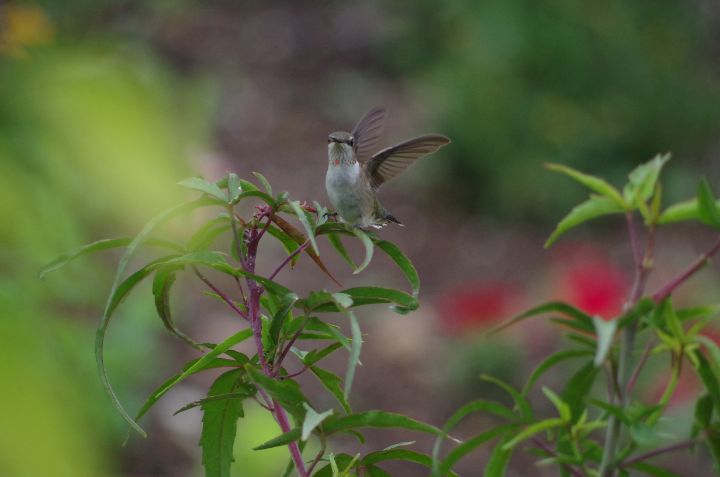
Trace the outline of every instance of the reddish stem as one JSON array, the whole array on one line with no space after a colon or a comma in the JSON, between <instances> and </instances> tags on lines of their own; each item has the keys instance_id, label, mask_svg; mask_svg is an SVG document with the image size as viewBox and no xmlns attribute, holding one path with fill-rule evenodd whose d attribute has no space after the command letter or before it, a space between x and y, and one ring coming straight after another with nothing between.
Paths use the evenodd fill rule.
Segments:
<instances>
[{"instance_id":1,"label":"reddish stem","mask_svg":"<svg viewBox=\"0 0 720 477\"><path fill-rule=\"evenodd\" d=\"M248 319L247 313L238 308L232 300L221 290L217 287L195 267L193 267L194 273L215 293L224 301L227 303L230 308L243 318Z\"/></svg>"},{"instance_id":2,"label":"reddish stem","mask_svg":"<svg viewBox=\"0 0 720 477\"><path fill-rule=\"evenodd\" d=\"M310 245L310 241L307 240L283 260L277 268L271 274L268 278L271 280L295 257L304 250Z\"/></svg>"},{"instance_id":3,"label":"reddish stem","mask_svg":"<svg viewBox=\"0 0 720 477\"><path fill-rule=\"evenodd\" d=\"M262 341L262 322L260 318L260 298L264 290L255 280L247 277L247 284L249 291L248 314L252 329L257 350L258 359L261 365L264 374L271 379L275 379L272 369L265 358L265 353ZM259 234L256 227L252 228L247 239L247 249L246 270L250 273L255 273L255 265L259 240L267 229L269 221ZM272 413L283 433L289 432L291 428L286 412L283 407L277 400L272 399ZM288 446L293 462L300 477L309 477L297 442L293 440Z\"/></svg>"},{"instance_id":4,"label":"reddish stem","mask_svg":"<svg viewBox=\"0 0 720 477\"><path fill-rule=\"evenodd\" d=\"M628 467L632 465L650 458L667 453L688 448L693 446L696 442L695 440L687 440L665 447L658 449L653 450L626 460L622 463L621 467Z\"/></svg>"},{"instance_id":5,"label":"reddish stem","mask_svg":"<svg viewBox=\"0 0 720 477\"><path fill-rule=\"evenodd\" d=\"M710 249L697 258L687 269L671 280L664 286L659 289L653 296L653 300L657 303L661 302L673 293L675 289L681 285L706 265L712 257L720 251L720 237Z\"/></svg>"}]
</instances>

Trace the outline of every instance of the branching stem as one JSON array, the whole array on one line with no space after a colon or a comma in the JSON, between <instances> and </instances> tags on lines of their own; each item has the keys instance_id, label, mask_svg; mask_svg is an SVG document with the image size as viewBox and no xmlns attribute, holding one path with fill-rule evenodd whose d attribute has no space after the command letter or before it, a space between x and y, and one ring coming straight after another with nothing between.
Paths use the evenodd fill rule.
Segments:
<instances>
[{"instance_id":1,"label":"branching stem","mask_svg":"<svg viewBox=\"0 0 720 477\"><path fill-rule=\"evenodd\" d=\"M658 304L673 293L675 289L681 285L706 265L714 255L716 255L720 250L720 238L718 238L711 248L696 259L687 269L671 280L657 291L653 296L653 300Z\"/></svg>"}]
</instances>

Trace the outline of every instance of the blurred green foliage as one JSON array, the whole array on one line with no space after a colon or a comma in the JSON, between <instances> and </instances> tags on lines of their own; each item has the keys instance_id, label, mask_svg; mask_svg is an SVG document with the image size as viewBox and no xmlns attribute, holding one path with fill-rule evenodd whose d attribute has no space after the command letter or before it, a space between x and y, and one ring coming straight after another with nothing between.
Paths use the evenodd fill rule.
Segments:
<instances>
[{"instance_id":1,"label":"blurred green foliage","mask_svg":"<svg viewBox=\"0 0 720 477\"><path fill-rule=\"evenodd\" d=\"M124 425L115 417L99 385L92 356L92 339L95 323L83 319L99 308L112 279L108 271L89 260L72 266L64 276L51 276L43 283L36 278L40 267L60 252L119 228L135 230L153 213L181 198L173 183L189 174L188 153L200 147L205 138L212 96L204 82L179 81L152 56L133 45L108 42L102 38L80 44L59 36L40 8L22 5L3 9L10 26L0 37L0 271L0 305L4 393L0 393L0 419L5 430L0 438L0 475L15 477L46 475L74 477L107 475L115 465L106 448L110 443L109 429L121 437ZM124 341L122 357L110 350L109 367L124 370L115 377L122 389L135 388L155 369L148 358L157 338L137 339L138 327L162 329L144 305L141 312L130 305L121 318L131 318L133 339ZM117 330L121 336L127 324L118 319Z\"/></svg>"},{"instance_id":2,"label":"blurred green foliage","mask_svg":"<svg viewBox=\"0 0 720 477\"><path fill-rule=\"evenodd\" d=\"M439 111L441 130L453 139L449 161L437 161L431 166L443 170L437 183L468 210L495 213L501 216L547 218L547 210L567 208L572 201L561 184L540 169L543 162L560 162L617 180L633 165L670 150L680 163L698 165L698 159L706 158L717 140L720 117L720 76L711 51L715 19L697 3L674 0L643 2L615 0L600 3L557 0L542 2L531 0L484 1L464 0L437 2L430 0L398 0L382 4L390 15L389 42L382 49L388 66L398 74L410 76L426 108Z\"/></svg>"}]
</instances>

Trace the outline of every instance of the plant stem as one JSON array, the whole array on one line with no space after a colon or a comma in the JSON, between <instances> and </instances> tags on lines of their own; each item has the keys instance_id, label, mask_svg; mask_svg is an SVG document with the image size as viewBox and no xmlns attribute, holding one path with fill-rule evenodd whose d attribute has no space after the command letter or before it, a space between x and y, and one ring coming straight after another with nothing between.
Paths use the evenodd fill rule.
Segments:
<instances>
[{"instance_id":1,"label":"plant stem","mask_svg":"<svg viewBox=\"0 0 720 477\"><path fill-rule=\"evenodd\" d=\"M248 319L248 314L240 309L224 292L217 287L204 275L195 267L193 265L193 270L200 280L204 282L208 287L230 306L230 308L243 318Z\"/></svg>"},{"instance_id":2,"label":"plant stem","mask_svg":"<svg viewBox=\"0 0 720 477\"><path fill-rule=\"evenodd\" d=\"M691 447L697 442L694 438L690 440L684 441L665 447L653 450L636 456L627 460L620 465L623 467L628 467L653 457L667 453Z\"/></svg>"},{"instance_id":3,"label":"plant stem","mask_svg":"<svg viewBox=\"0 0 720 477\"><path fill-rule=\"evenodd\" d=\"M534 438L533 442L544 451L551 456L557 457L557 452L552 449L549 445L544 442L539 438ZM586 477L586 474L579 470L569 464L561 463L560 465L573 475L575 477Z\"/></svg>"},{"instance_id":4,"label":"plant stem","mask_svg":"<svg viewBox=\"0 0 720 477\"><path fill-rule=\"evenodd\" d=\"M652 266L654 250L655 232L654 224L650 225L647 234L645 249L642 255L640 252L632 213L628 212L625 216L634 259L635 276L631 291L624 307L625 311L630 310L639 300L643 295ZM620 404L623 409L627 406L629 399L630 370L636 335L639 327L639 317L626 327L621 346L616 382L619 386L619 392ZM611 477L614 473L614 462L621 430L621 424L615 415L611 415L608 419L603 456L598 473L602 477Z\"/></svg>"},{"instance_id":5,"label":"plant stem","mask_svg":"<svg viewBox=\"0 0 720 477\"><path fill-rule=\"evenodd\" d=\"M659 289L653 296L653 300L657 303L662 301L673 293L674 290L681 285L706 265L712 257L720 251L720 237L710 249L697 258L687 269L671 280L664 286Z\"/></svg>"},{"instance_id":6,"label":"plant stem","mask_svg":"<svg viewBox=\"0 0 720 477\"><path fill-rule=\"evenodd\" d=\"M268 278L271 280L295 257L304 250L310 245L310 241L307 240L284 259L280 264L271 274Z\"/></svg>"},{"instance_id":7,"label":"plant stem","mask_svg":"<svg viewBox=\"0 0 720 477\"><path fill-rule=\"evenodd\" d=\"M260 298L264 290L255 280L248 278L247 283L249 292L248 307L248 316L253 332L258 358L264 374L270 378L275 379L272 369L266 359L262 338L262 321L260 317ZM256 226L250 230L249 238L247 236L247 258L245 262L246 270L251 273L255 273L255 267L258 245L263 232L258 233ZM289 432L291 428L286 412L280 402L272 398L272 413L282 432ZM297 442L293 441L287 445L299 477L309 477ZM263 231L267 229L267 223Z\"/></svg>"}]
</instances>

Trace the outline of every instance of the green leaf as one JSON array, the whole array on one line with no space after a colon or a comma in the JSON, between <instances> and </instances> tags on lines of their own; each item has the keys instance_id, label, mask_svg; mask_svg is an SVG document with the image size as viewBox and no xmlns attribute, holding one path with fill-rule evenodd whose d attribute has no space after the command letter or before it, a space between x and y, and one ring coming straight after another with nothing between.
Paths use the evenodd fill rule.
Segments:
<instances>
[{"instance_id":1,"label":"green leaf","mask_svg":"<svg viewBox=\"0 0 720 477\"><path fill-rule=\"evenodd\" d=\"M593 354L587 350L568 350L566 351L562 351L549 356L537 366L531 374L521 392L526 397L536 381L546 372L553 367L562 362L572 359L587 356Z\"/></svg>"},{"instance_id":2,"label":"green leaf","mask_svg":"<svg viewBox=\"0 0 720 477\"><path fill-rule=\"evenodd\" d=\"M191 177L176 183L179 185L194 190L202 192L215 199L217 199L223 203L227 203L228 199L226 194L214 183L206 181L199 177Z\"/></svg>"},{"instance_id":3,"label":"green leaf","mask_svg":"<svg viewBox=\"0 0 720 477\"><path fill-rule=\"evenodd\" d=\"M274 198L266 193L261 191L256 188L254 189L250 189L244 185L246 183L241 181L241 184L243 184L243 192L239 194L231 205L237 204L242 200L248 197L255 197L260 199L268 205L274 209L276 205Z\"/></svg>"},{"instance_id":4,"label":"green leaf","mask_svg":"<svg viewBox=\"0 0 720 477\"><path fill-rule=\"evenodd\" d=\"M351 268L356 274L358 267L354 262L347 251L339 235L331 232L328 236L328 240L333 247L338 253L341 257Z\"/></svg>"},{"instance_id":5,"label":"green leaf","mask_svg":"<svg viewBox=\"0 0 720 477\"><path fill-rule=\"evenodd\" d=\"M436 439L432 450L433 470L433 475L436 475L440 465L439 456L442 443L449 433L463 418L472 413L477 412L487 412L506 419L514 420L518 417L513 411L498 403L482 400L476 400L463 406L454 413L446 422Z\"/></svg>"},{"instance_id":6,"label":"green leaf","mask_svg":"<svg viewBox=\"0 0 720 477\"><path fill-rule=\"evenodd\" d=\"M437 473L432 473L433 477L438 477L445 476L459 460L483 444L495 438L502 436L506 433L513 431L520 426L516 424L505 424L491 429L469 439L468 439L451 451L441 463Z\"/></svg>"},{"instance_id":7,"label":"green leaf","mask_svg":"<svg viewBox=\"0 0 720 477\"><path fill-rule=\"evenodd\" d=\"M570 318L577 329L591 333L594 332L594 326L591 317L580 310L565 303L556 301L550 302L540 305L510 319L488 330L485 334L493 334L526 319L554 312L560 313Z\"/></svg>"},{"instance_id":8,"label":"green leaf","mask_svg":"<svg viewBox=\"0 0 720 477\"><path fill-rule=\"evenodd\" d=\"M389 449L385 450L373 452L365 456L361 461L364 466L372 466L377 463L386 461L397 460L414 463L421 465L428 468L432 468L432 459L427 455L414 451L406 449ZM457 474L451 471L450 476L457 477Z\"/></svg>"},{"instance_id":9,"label":"green leaf","mask_svg":"<svg viewBox=\"0 0 720 477\"><path fill-rule=\"evenodd\" d=\"M618 190L604 180L600 178L586 174L564 165L563 164L546 164L546 168L550 170L559 172L567 175L593 191L611 200L626 211L630 208Z\"/></svg>"},{"instance_id":10,"label":"green leaf","mask_svg":"<svg viewBox=\"0 0 720 477\"><path fill-rule=\"evenodd\" d=\"M613 342L617 327L617 320L605 320L599 317L594 317L592 318L597 337L597 346L594 361L594 365L597 367L601 367L605 361Z\"/></svg>"},{"instance_id":11,"label":"green leaf","mask_svg":"<svg viewBox=\"0 0 720 477\"><path fill-rule=\"evenodd\" d=\"M210 247L217 238L220 235L230 230L231 226L227 215L221 215L207 222L199 229L198 229L188 241L186 247L188 251L197 251L204 250Z\"/></svg>"},{"instance_id":12,"label":"green leaf","mask_svg":"<svg viewBox=\"0 0 720 477\"><path fill-rule=\"evenodd\" d=\"M697 364L695 368L697 373L704 385L708 393L712 398L716 411L720 416L720 384L707 359L704 354L696 350L691 352L696 357L692 361Z\"/></svg>"},{"instance_id":13,"label":"green leaf","mask_svg":"<svg viewBox=\"0 0 720 477\"><path fill-rule=\"evenodd\" d=\"M367 472L368 477L392 477L391 475L379 467L375 466L368 466L365 468L366 474Z\"/></svg>"},{"instance_id":14,"label":"green leaf","mask_svg":"<svg viewBox=\"0 0 720 477\"><path fill-rule=\"evenodd\" d=\"M179 374L173 377L164 383L154 392L149 397L137 415L136 419L140 419L157 401L173 387L189 376L196 373L212 367L218 367L213 365L216 361L217 357L227 351L233 346L252 336L252 330L245 329L229 337L200 358L194 361ZM232 362L235 367L238 363Z\"/></svg>"},{"instance_id":15,"label":"green leaf","mask_svg":"<svg viewBox=\"0 0 720 477\"><path fill-rule=\"evenodd\" d=\"M511 386L494 377L486 375L481 375L480 379L494 384L500 387L508 393L513 399L517 407L520 411L523 419L532 419L533 415L529 401L520 393Z\"/></svg>"},{"instance_id":16,"label":"green leaf","mask_svg":"<svg viewBox=\"0 0 720 477\"><path fill-rule=\"evenodd\" d=\"M673 205L667 208L660 216L657 224L666 224L692 220L699 220L699 207L697 199L691 199ZM720 200L715 200L715 207L716 209L720 208Z\"/></svg>"},{"instance_id":17,"label":"green leaf","mask_svg":"<svg viewBox=\"0 0 720 477\"><path fill-rule=\"evenodd\" d=\"M419 292L420 284L419 276L414 266L407 256L394 244L388 241L375 239L375 245L388 255L396 264L401 270L410 284L412 295L417 296Z\"/></svg>"},{"instance_id":18,"label":"green leaf","mask_svg":"<svg viewBox=\"0 0 720 477\"><path fill-rule=\"evenodd\" d=\"M502 446L502 449L507 451L511 450L520 443L541 432L564 425L565 421L561 418L549 418L530 425L520 432L512 439Z\"/></svg>"},{"instance_id":19,"label":"green leaf","mask_svg":"<svg viewBox=\"0 0 720 477\"><path fill-rule=\"evenodd\" d=\"M590 198L576 206L560 221L551 235L544 244L544 248L549 248L561 235L583 223L602 216L624 212L624 208L611 199L593 195Z\"/></svg>"},{"instance_id":20,"label":"green leaf","mask_svg":"<svg viewBox=\"0 0 720 477\"><path fill-rule=\"evenodd\" d=\"M290 311L299 298L295 293L290 293L282 298L280 306L274 315L271 322L270 333L271 338L274 343L278 343L281 331L286 321L291 315Z\"/></svg>"},{"instance_id":21,"label":"green leaf","mask_svg":"<svg viewBox=\"0 0 720 477\"><path fill-rule=\"evenodd\" d=\"M569 406L556 394L549 388L544 386L542 389L542 391L545 395L553 404L558 412L561 419L566 423L570 421L572 416Z\"/></svg>"},{"instance_id":22,"label":"green leaf","mask_svg":"<svg viewBox=\"0 0 720 477\"><path fill-rule=\"evenodd\" d=\"M348 469L353 463L355 459L351 456L347 454L339 454L335 456L331 453L328 457L331 462L314 474L313 477L341 477L340 470L338 469Z\"/></svg>"},{"instance_id":23,"label":"green leaf","mask_svg":"<svg viewBox=\"0 0 720 477\"><path fill-rule=\"evenodd\" d=\"M670 158L670 154L659 154L651 160L636 167L629 175L629 181L623 191L624 198L631 206L638 206L651 198L655 189L659 176L663 166Z\"/></svg>"},{"instance_id":24,"label":"green leaf","mask_svg":"<svg viewBox=\"0 0 720 477\"><path fill-rule=\"evenodd\" d=\"M700 432L710 427L711 422L714 409L714 405L711 394L705 394L699 398L696 403L694 413L694 420L691 432L691 436L693 439L697 437Z\"/></svg>"},{"instance_id":25,"label":"green leaf","mask_svg":"<svg viewBox=\"0 0 720 477\"><path fill-rule=\"evenodd\" d=\"M509 440L507 437L496 446L494 448L490 455L489 459L484 472L484 477L504 477L507 466L512 456L512 450L504 450L503 447Z\"/></svg>"},{"instance_id":26,"label":"green leaf","mask_svg":"<svg viewBox=\"0 0 720 477\"><path fill-rule=\"evenodd\" d=\"M252 174L256 177L263 187L269 196L272 196L273 194L272 188L269 182L265 177L265 176L258 172L252 172Z\"/></svg>"},{"instance_id":27,"label":"green leaf","mask_svg":"<svg viewBox=\"0 0 720 477\"><path fill-rule=\"evenodd\" d=\"M228 173L227 178L227 184L226 184L228 195L228 200L231 204L236 200L242 191L242 187L239 177L234 173Z\"/></svg>"},{"instance_id":28,"label":"green leaf","mask_svg":"<svg viewBox=\"0 0 720 477\"><path fill-rule=\"evenodd\" d=\"M698 209L698 218L703 224L708 225L714 228L720 228L720 212L716 206L714 195L706 179L702 179L698 187L697 195Z\"/></svg>"},{"instance_id":29,"label":"green leaf","mask_svg":"<svg viewBox=\"0 0 720 477\"><path fill-rule=\"evenodd\" d=\"M353 312L347 308L353 304L353 299L344 293L333 294L333 298L338 308L350 319L351 335L351 345L344 385L344 397L346 401L349 397L354 377L356 368L358 364L363 340L359 324Z\"/></svg>"},{"instance_id":30,"label":"green leaf","mask_svg":"<svg viewBox=\"0 0 720 477\"><path fill-rule=\"evenodd\" d=\"M253 396L257 390L254 386L247 384L243 384L239 387L240 391L220 394L211 396L206 398L191 402L174 412L173 415L176 415L186 411L203 405L210 402L236 399L243 400ZM242 412L240 417L243 417Z\"/></svg>"},{"instance_id":31,"label":"green leaf","mask_svg":"<svg viewBox=\"0 0 720 477\"><path fill-rule=\"evenodd\" d=\"M323 386L336 398L347 414L351 414L352 411L341 386L342 379L340 377L333 373L317 366L309 366L310 371L318 378ZM336 345L340 345L337 342Z\"/></svg>"},{"instance_id":32,"label":"green leaf","mask_svg":"<svg viewBox=\"0 0 720 477\"><path fill-rule=\"evenodd\" d=\"M242 400L236 399L224 399L226 400L207 402L202 405L203 413L203 423L200 444L203 451L202 459L206 477L230 477L230 468L233 461L233 447L236 435L238 419L243 415L242 406ZM219 376L210 388L208 395L210 397L235 392L242 384L241 378L243 370L233 370Z\"/></svg>"},{"instance_id":33,"label":"green leaf","mask_svg":"<svg viewBox=\"0 0 720 477\"><path fill-rule=\"evenodd\" d=\"M400 414L381 411L368 411L346 416L332 416L323 422L323 430L326 435L367 427L372 428L399 428L433 434L437 434L441 432L437 427L421 422ZM301 432L298 427L255 448L255 450L260 450L285 445L300 438Z\"/></svg>"},{"instance_id":34,"label":"green leaf","mask_svg":"<svg viewBox=\"0 0 720 477\"><path fill-rule=\"evenodd\" d=\"M43 267L39 274L39 279L44 279L47 274L62 267L75 259L88 254L104 250L115 248L124 247L132 243L133 237L124 237L126 238L106 239L100 240L77 248L55 259ZM165 248L176 251L182 251L183 247L174 243L159 239L148 238L143 242L147 245Z\"/></svg>"},{"instance_id":35,"label":"green leaf","mask_svg":"<svg viewBox=\"0 0 720 477\"><path fill-rule=\"evenodd\" d=\"M304 228L308 239L311 243L312 248L317 255L320 255L319 249L316 242L314 229L311 224L305 212L301 207L299 201L289 201L288 203L291 208Z\"/></svg>"},{"instance_id":36,"label":"green leaf","mask_svg":"<svg viewBox=\"0 0 720 477\"><path fill-rule=\"evenodd\" d=\"M309 366L311 366L315 364L321 360L344 346L343 342L340 341L333 343L324 348L320 349L315 349L307 353L303 359L303 363Z\"/></svg>"},{"instance_id":37,"label":"green leaf","mask_svg":"<svg viewBox=\"0 0 720 477\"><path fill-rule=\"evenodd\" d=\"M262 387L270 394L273 399L278 401L289 413L299 421L302 422L306 412L303 404L308 402L307 398L303 394L298 383L290 379L279 381L267 376L260 370L250 365L246 365L245 368L253 382Z\"/></svg>"},{"instance_id":38,"label":"green leaf","mask_svg":"<svg viewBox=\"0 0 720 477\"><path fill-rule=\"evenodd\" d=\"M574 424L581 417L584 407L585 401L592 388L599 370L593 362L589 362L577 371L568 381L561 395L565 403L567 403L571 412L572 419L571 420Z\"/></svg>"},{"instance_id":39,"label":"green leaf","mask_svg":"<svg viewBox=\"0 0 720 477\"><path fill-rule=\"evenodd\" d=\"M649 464L645 462L639 462L629 466L629 468L643 473L655 477L681 477L680 475L674 472Z\"/></svg>"},{"instance_id":40,"label":"green leaf","mask_svg":"<svg viewBox=\"0 0 720 477\"><path fill-rule=\"evenodd\" d=\"M277 239L281 244L285 250L288 255L292 254L299 246L297 242L290 236L281 229L273 225L270 225L267 230L268 234ZM294 264L300 256L297 255L292 259Z\"/></svg>"},{"instance_id":41,"label":"green leaf","mask_svg":"<svg viewBox=\"0 0 720 477\"><path fill-rule=\"evenodd\" d=\"M153 282L152 289L155 301L156 310L163 323L166 328L177 337L199 350L204 348L178 329L175 325L172 316L170 305L170 291L172 286L175 281L177 268L175 267L161 268L156 272Z\"/></svg>"},{"instance_id":42,"label":"green leaf","mask_svg":"<svg viewBox=\"0 0 720 477\"><path fill-rule=\"evenodd\" d=\"M362 263L354 270L353 274L357 274L364 270L370 263L372 259L374 250L374 245L371 239L366 232L358 228L353 228L352 230L354 235L360 240L363 245L365 249L365 257Z\"/></svg>"},{"instance_id":43,"label":"green leaf","mask_svg":"<svg viewBox=\"0 0 720 477\"><path fill-rule=\"evenodd\" d=\"M303 421L301 435L301 440L306 441L310 436L313 430L317 427L327 418L333 414L333 410L330 409L322 413L318 413L311 407L307 403L303 403L306 410L305 417Z\"/></svg>"},{"instance_id":44,"label":"green leaf","mask_svg":"<svg viewBox=\"0 0 720 477\"><path fill-rule=\"evenodd\" d=\"M135 418L136 421L143 417L159 399L180 377L186 371L191 370L190 374L195 374L209 369L213 369L221 367L237 367L238 362L222 358L215 358L210 360L206 360L200 367L195 365L202 359L200 358L189 361L183 368L182 372L170 378L161 384L147 399Z\"/></svg>"}]
</instances>

